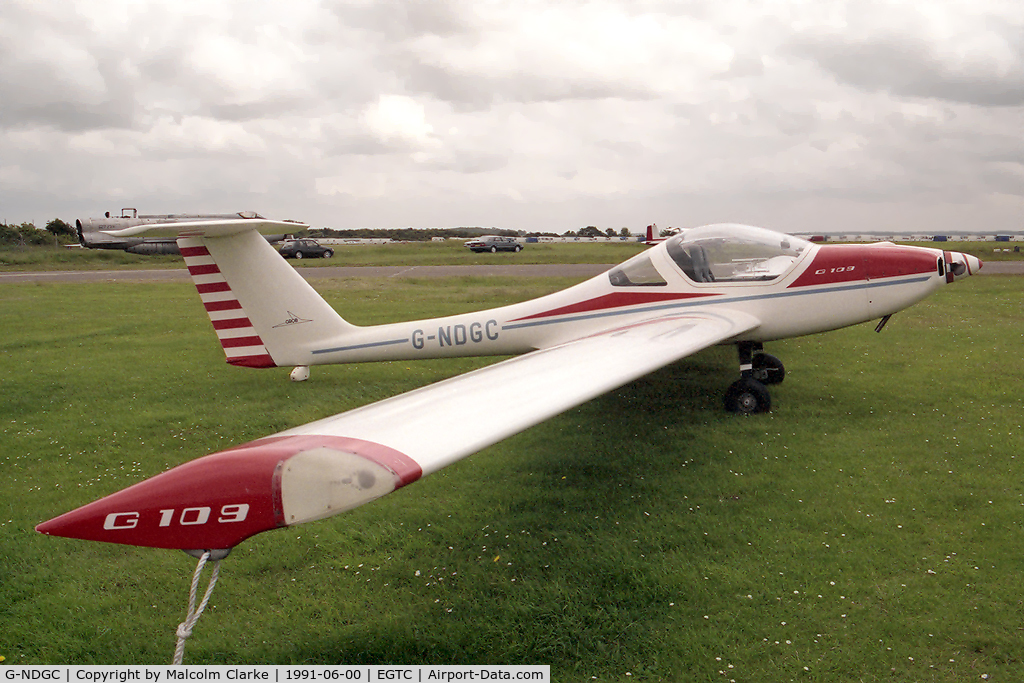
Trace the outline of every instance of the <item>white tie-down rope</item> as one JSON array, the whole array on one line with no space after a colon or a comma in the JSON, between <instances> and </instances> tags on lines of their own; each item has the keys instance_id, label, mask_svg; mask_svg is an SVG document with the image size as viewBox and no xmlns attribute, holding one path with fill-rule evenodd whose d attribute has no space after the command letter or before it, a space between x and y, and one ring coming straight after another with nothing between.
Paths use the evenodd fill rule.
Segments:
<instances>
[{"instance_id":1,"label":"white tie-down rope","mask_svg":"<svg viewBox=\"0 0 1024 683\"><path fill-rule=\"evenodd\" d=\"M220 559L215 562L208 587L198 609L195 608L197 589L202 571L211 554L208 550L200 558L194 573L191 585L187 615L184 622L180 623L177 628L177 643L172 665L181 665L184 653L185 641L191 634L194 626L206 607L219 575Z\"/></svg>"}]
</instances>

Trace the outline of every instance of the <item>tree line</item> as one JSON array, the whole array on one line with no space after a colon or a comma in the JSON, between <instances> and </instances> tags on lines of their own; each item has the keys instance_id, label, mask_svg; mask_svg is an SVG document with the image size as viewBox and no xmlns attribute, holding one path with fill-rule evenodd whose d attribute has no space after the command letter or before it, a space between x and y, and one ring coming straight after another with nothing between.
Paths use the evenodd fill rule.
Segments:
<instances>
[{"instance_id":1,"label":"tree line","mask_svg":"<svg viewBox=\"0 0 1024 683\"><path fill-rule=\"evenodd\" d=\"M47 223L44 230L38 229L33 222L24 222L17 224L0 223L0 245L15 246L30 246L64 244L78 242L75 227L56 217Z\"/></svg>"},{"instance_id":2,"label":"tree line","mask_svg":"<svg viewBox=\"0 0 1024 683\"><path fill-rule=\"evenodd\" d=\"M540 237L544 236L555 237L559 236L576 237L613 237L617 235L627 237L631 234L629 229L624 227L617 233L612 227L603 231L595 226L587 226L576 231L568 230L561 234L550 232L530 232L490 227L422 228L372 228L348 229L314 228L301 232L301 236L329 238L362 239L390 239L398 241L429 241L435 237L447 238L451 237L464 238L477 237L483 235L496 235L514 237Z\"/></svg>"}]
</instances>

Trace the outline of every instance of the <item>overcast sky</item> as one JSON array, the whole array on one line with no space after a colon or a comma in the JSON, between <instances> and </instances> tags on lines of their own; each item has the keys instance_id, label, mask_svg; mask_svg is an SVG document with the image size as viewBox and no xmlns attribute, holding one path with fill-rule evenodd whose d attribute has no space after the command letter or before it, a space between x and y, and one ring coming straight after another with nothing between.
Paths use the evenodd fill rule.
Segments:
<instances>
[{"instance_id":1,"label":"overcast sky","mask_svg":"<svg viewBox=\"0 0 1024 683\"><path fill-rule=\"evenodd\" d=\"M1024 229L1024 1L751 3L723 0L704 2L215 2L3 0L0 4L0 221L78 219L132 206L147 214L248 211L335 228L474 225L561 232L590 224L613 229L740 222L791 231L948 230L998 231Z\"/></svg>"}]
</instances>

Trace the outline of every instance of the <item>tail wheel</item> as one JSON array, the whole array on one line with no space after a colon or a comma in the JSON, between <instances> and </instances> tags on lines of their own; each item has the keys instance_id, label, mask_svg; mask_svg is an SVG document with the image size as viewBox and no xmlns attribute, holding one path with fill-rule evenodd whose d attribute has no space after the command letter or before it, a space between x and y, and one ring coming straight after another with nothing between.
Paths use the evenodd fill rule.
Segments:
<instances>
[{"instance_id":1,"label":"tail wheel","mask_svg":"<svg viewBox=\"0 0 1024 683\"><path fill-rule=\"evenodd\" d=\"M741 414L765 413L771 411L771 398L768 390L763 383L751 378L742 378L731 385L725 395L725 408L730 412Z\"/></svg>"},{"instance_id":2,"label":"tail wheel","mask_svg":"<svg viewBox=\"0 0 1024 683\"><path fill-rule=\"evenodd\" d=\"M758 353L753 355L752 360L752 364L753 378L766 385L771 385L780 384L783 380L785 376L785 369L781 360L770 354Z\"/></svg>"}]
</instances>

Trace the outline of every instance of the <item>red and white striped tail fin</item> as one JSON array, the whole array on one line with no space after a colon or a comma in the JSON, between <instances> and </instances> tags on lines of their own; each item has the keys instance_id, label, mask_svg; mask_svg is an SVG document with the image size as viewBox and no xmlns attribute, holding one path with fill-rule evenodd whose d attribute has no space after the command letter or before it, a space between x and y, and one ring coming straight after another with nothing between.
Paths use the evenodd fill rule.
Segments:
<instances>
[{"instance_id":1,"label":"red and white striped tail fin","mask_svg":"<svg viewBox=\"0 0 1024 683\"><path fill-rule=\"evenodd\" d=\"M238 366L264 368L277 366L238 298L201 237L189 237L177 239L179 248L226 355L228 363Z\"/></svg>"},{"instance_id":2,"label":"red and white striped tail fin","mask_svg":"<svg viewBox=\"0 0 1024 683\"><path fill-rule=\"evenodd\" d=\"M318 364L319 359L313 350L341 342L359 329L344 320L277 251L256 229L244 229L218 234L197 234L203 226L194 222L192 236L178 236L177 242L229 362L234 365L247 367L306 366Z\"/></svg>"}]
</instances>

